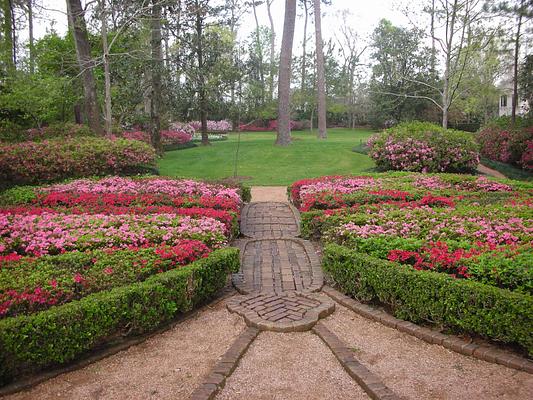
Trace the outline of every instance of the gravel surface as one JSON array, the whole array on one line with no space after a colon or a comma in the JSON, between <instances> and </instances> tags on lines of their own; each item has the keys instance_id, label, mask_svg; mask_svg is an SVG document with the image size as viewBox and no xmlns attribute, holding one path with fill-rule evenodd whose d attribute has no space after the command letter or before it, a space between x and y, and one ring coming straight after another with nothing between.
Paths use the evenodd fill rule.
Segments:
<instances>
[{"instance_id":1,"label":"gravel surface","mask_svg":"<svg viewBox=\"0 0 533 400\"><path fill-rule=\"evenodd\" d=\"M497 399L531 399L533 392L533 375L461 355L437 345L432 345L406 334L359 316L345 307L336 304L336 312L323 321L326 326L348 344L354 351L357 359L382 379L383 383L405 399L480 399L484 400Z\"/></svg>"},{"instance_id":2,"label":"gravel surface","mask_svg":"<svg viewBox=\"0 0 533 400\"><path fill-rule=\"evenodd\" d=\"M255 186L251 188L252 202L281 202L288 203L287 188L284 186Z\"/></svg>"},{"instance_id":3,"label":"gravel surface","mask_svg":"<svg viewBox=\"0 0 533 400\"><path fill-rule=\"evenodd\" d=\"M227 381L224 390L217 396L217 400L243 399L250 400L316 400L331 399L340 400L347 399L356 400L369 398L366 394L349 376L343 369L334 356L319 337L309 332L303 333L284 333L262 332L252 344L240 362L238 367Z\"/></svg>"},{"instance_id":4,"label":"gravel surface","mask_svg":"<svg viewBox=\"0 0 533 400\"><path fill-rule=\"evenodd\" d=\"M186 399L209 372L219 357L224 353L239 334L244 330L245 326L241 318L235 314L230 314L225 307L226 302L222 301L211 308L205 308L196 316L177 325L168 331L153 337L141 344L90 365L82 369L61 375L45 382L28 391L15 394L5 398L10 400L57 399L73 400L82 399Z\"/></svg>"}]
</instances>

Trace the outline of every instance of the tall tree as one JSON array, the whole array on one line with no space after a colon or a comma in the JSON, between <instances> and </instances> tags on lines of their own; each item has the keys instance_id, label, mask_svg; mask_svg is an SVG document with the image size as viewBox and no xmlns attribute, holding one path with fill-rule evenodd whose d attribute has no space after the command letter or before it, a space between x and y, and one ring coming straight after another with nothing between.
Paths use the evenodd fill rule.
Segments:
<instances>
[{"instance_id":1,"label":"tall tree","mask_svg":"<svg viewBox=\"0 0 533 400\"><path fill-rule=\"evenodd\" d=\"M12 0L1 0L1 9L3 16L2 31L3 35L1 43L1 59L5 72L7 73L15 69L14 37L13 28L13 5Z\"/></svg>"},{"instance_id":2,"label":"tall tree","mask_svg":"<svg viewBox=\"0 0 533 400\"><path fill-rule=\"evenodd\" d=\"M317 74L317 86L318 108L318 138L323 139L327 138L326 104L326 93L325 70L323 47L321 23L321 0L314 0L315 31L316 56Z\"/></svg>"},{"instance_id":3,"label":"tall tree","mask_svg":"<svg viewBox=\"0 0 533 400\"><path fill-rule=\"evenodd\" d=\"M266 0L267 11L269 19L270 25L270 40L269 75L268 82L269 90L268 97L271 102L273 98L275 75L276 75L276 55L275 46L276 36L274 22L272 15L271 9L272 3L276 0Z\"/></svg>"},{"instance_id":4,"label":"tall tree","mask_svg":"<svg viewBox=\"0 0 533 400\"><path fill-rule=\"evenodd\" d=\"M307 32L309 12L309 5L310 7L309 0L300 0L304 8L304 25L302 45L302 50L301 73L301 91L303 95L306 86L307 60L307 44L308 38Z\"/></svg>"},{"instance_id":5,"label":"tall tree","mask_svg":"<svg viewBox=\"0 0 533 400\"><path fill-rule=\"evenodd\" d=\"M263 54L263 50L261 38L261 27L258 18L256 5L257 1L253 0L251 1L255 22L256 26L255 35L257 51L259 64L259 70L261 86L261 103L264 103L265 97L265 76Z\"/></svg>"},{"instance_id":6,"label":"tall tree","mask_svg":"<svg viewBox=\"0 0 533 400\"><path fill-rule=\"evenodd\" d=\"M96 84L93 71L94 63L91 55L91 51L83 9L80 0L67 0L67 5L68 15L72 27L78 63L83 81L84 96L85 104L85 111L88 124L91 129L98 134L103 134L102 128L100 122L100 118L98 106Z\"/></svg>"},{"instance_id":7,"label":"tall tree","mask_svg":"<svg viewBox=\"0 0 533 400\"><path fill-rule=\"evenodd\" d=\"M500 1L492 10L509 19L514 19L515 23L515 30L512 41L513 43L513 75L512 80L513 84L512 107L511 121L513 125L516 123L516 111L518 104L519 97L518 90L519 68L519 64L521 44L524 33L524 27L527 22L533 18L533 0L515 0L513 1Z\"/></svg>"},{"instance_id":8,"label":"tall tree","mask_svg":"<svg viewBox=\"0 0 533 400\"><path fill-rule=\"evenodd\" d=\"M103 54L104 76L105 86L104 84L105 102L104 112L105 128L105 132L107 135L111 135L112 129L112 110L111 87L111 78L109 54L109 50L107 28L107 17L106 0L99 0L101 23L101 30Z\"/></svg>"},{"instance_id":9,"label":"tall tree","mask_svg":"<svg viewBox=\"0 0 533 400\"><path fill-rule=\"evenodd\" d=\"M34 43L34 29L33 22L34 24L33 18L34 20L33 13L33 0L27 0L26 6L28 19L29 49L29 69L31 74L35 73L34 72L35 66Z\"/></svg>"},{"instance_id":10,"label":"tall tree","mask_svg":"<svg viewBox=\"0 0 533 400\"><path fill-rule=\"evenodd\" d=\"M283 146L289 145L291 141L290 112L291 110L290 97L290 84L291 80L292 52L295 26L296 12L296 0L286 0L285 5L284 27L283 32L280 59L278 90L278 123L276 144Z\"/></svg>"},{"instance_id":11,"label":"tall tree","mask_svg":"<svg viewBox=\"0 0 533 400\"><path fill-rule=\"evenodd\" d=\"M161 123L160 121L162 89L161 76L163 68L162 43L161 22L161 17L162 13L160 0L152 0L151 27L151 50L152 60L151 67L151 76L150 117L151 122L150 126L151 140L153 146L159 154L162 154L161 136L160 133Z\"/></svg>"}]
</instances>

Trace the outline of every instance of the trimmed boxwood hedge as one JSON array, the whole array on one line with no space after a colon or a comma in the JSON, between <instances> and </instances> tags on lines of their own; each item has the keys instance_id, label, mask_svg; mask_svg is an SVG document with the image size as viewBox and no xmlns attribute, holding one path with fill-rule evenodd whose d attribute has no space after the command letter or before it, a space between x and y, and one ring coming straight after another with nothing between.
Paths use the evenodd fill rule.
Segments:
<instances>
[{"instance_id":1,"label":"trimmed boxwood hedge","mask_svg":"<svg viewBox=\"0 0 533 400\"><path fill-rule=\"evenodd\" d=\"M197 261L185 267L153 276L142 282L90 295L78 301L74 301L33 315L8 318L0 321L0 386L7 384L16 376L74 360L85 352L121 336L140 334L150 331L212 297L214 293L225 285L228 273L239 271L239 249L230 248L215 251L208 257Z\"/></svg>"},{"instance_id":2,"label":"trimmed boxwood hedge","mask_svg":"<svg viewBox=\"0 0 533 400\"><path fill-rule=\"evenodd\" d=\"M414 322L427 322L461 332L474 333L486 338L507 343L517 344L533 356L533 296L517 293L472 281L455 279L447 275L428 271L418 271L406 266L372 257L335 244L328 244L324 249L323 265L324 269L344 293L362 301L378 301L391 307L395 317Z\"/></svg>"}]
</instances>

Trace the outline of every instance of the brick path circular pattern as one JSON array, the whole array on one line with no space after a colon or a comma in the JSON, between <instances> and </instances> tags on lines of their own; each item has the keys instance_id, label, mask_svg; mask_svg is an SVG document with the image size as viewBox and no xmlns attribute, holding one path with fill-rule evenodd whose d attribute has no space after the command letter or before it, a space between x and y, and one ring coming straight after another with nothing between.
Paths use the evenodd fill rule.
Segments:
<instances>
[{"instance_id":1,"label":"brick path circular pattern","mask_svg":"<svg viewBox=\"0 0 533 400\"><path fill-rule=\"evenodd\" d=\"M328 316L334 311L335 307L333 302L328 301L296 292L287 292L280 294L262 292L242 297L235 298L229 302L227 306L230 311L237 313L243 317L248 325L263 330L282 332L298 332L310 330L317 323L319 319Z\"/></svg>"}]
</instances>

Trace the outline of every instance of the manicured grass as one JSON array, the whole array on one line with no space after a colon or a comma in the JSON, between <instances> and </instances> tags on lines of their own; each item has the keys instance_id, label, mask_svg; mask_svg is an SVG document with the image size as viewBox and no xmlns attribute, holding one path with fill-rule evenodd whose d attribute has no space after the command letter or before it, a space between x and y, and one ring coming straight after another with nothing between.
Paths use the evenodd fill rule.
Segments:
<instances>
[{"instance_id":1,"label":"manicured grass","mask_svg":"<svg viewBox=\"0 0 533 400\"><path fill-rule=\"evenodd\" d=\"M310 131L293 132L293 144L287 147L274 146L275 132L253 133L242 133L237 170L237 176L251 177L243 182L250 185L287 185L299 179L328 175L343 174L356 174L373 171L374 163L368 156L352 152L352 148L368 138L372 134L370 130L358 129L354 130L337 128L328 130L328 140L319 140ZM202 179L220 179L234 176L234 166L238 134L231 133L227 141L215 142L209 147L200 147L177 151L167 152L159 164L160 173L165 176L188 177Z\"/></svg>"}]
</instances>

